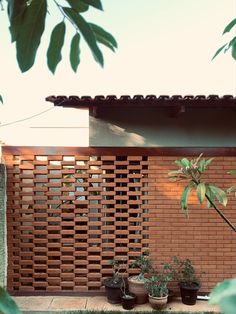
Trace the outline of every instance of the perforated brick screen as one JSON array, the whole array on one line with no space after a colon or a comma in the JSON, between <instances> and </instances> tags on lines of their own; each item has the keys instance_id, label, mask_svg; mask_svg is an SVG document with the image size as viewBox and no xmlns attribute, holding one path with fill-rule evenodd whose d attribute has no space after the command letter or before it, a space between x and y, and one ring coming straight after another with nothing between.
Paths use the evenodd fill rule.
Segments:
<instances>
[{"instance_id":1,"label":"perforated brick screen","mask_svg":"<svg viewBox=\"0 0 236 314\"><path fill-rule=\"evenodd\" d=\"M37 155L32 153L28 155L13 155L7 157L8 175L8 239L9 259L8 286L10 290L31 291L60 291L67 290L84 291L100 289L103 277L111 275L111 266L108 262L114 258L125 258L128 262L148 248L149 235L148 218L148 163L147 156L107 156L100 155L86 156L66 154L49 155Z\"/></svg>"},{"instance_id":2,"label":"perforated brick screen","mask_svg":"<svg viewBox=\"0 0 236 314\"><path fill-rule=\"evenodd\" d=\"M124 257L128 263L148 248L155 266L159 267L162 262L168 262L174 254L184 258L191 258L202 284L202 292L209 292L219 281L236 276L236 235L212 208L208 209L205 203L200 205L194 193L189 197L189 219L185 218L180 207L179 201L185 182L174 184L167 180L168 172L177 168L174 161L182 156L195 156L204 150L204 155L216 157L208 169L204 179L224 189L236 183L235 179L226 172L236 168L236 149L215 149L143 148L71 148L4 147L3 151L8 173L7 191L8 259L8 290L17 293L54 293L103 291L102 282L104 277L110 276L112 271L109 261L114 258ZM227 208L221 208L229 219L236 225L236 198L233 193L229 195ZM138 273L136 269L129 268L129 274Z\"/></svg>"}]
</instances>

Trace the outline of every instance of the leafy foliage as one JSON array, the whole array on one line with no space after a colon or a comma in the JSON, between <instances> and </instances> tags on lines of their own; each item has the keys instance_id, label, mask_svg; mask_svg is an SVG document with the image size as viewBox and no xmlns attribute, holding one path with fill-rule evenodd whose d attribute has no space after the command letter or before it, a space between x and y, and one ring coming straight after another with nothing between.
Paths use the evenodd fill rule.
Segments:
<instances>
[{"instance_id":1,"label":"leafy foliage","mask_svg":"<svg viewBox=\"0 0 236 314\"><path fill-rule=\"evenodd\" d=\"M229 41L229 42L225 44L216 51L212 59L213 60L217 55L223 51L224 51L225 54L229 49L231 49L231 53L232 57L236 60L236 36ZM226 26L223 32L223 35L231 31L234 26L235 28L236 24L236 18L235 18Z\"/></svg>"},{"instance_id":2,"label":"leafy foliage","mask_svg":"<svg viewBox=\"0 0 236 314\"><path fill-rule=\"evenodd\" d=\"M76 27L81 33L88 45L94 57L95 61L97 61L102 67L104 63L103 56L97 44L96 38L95 35L90 26L82 16L82 15L76 12L71 8L64 7L62 8L65 14L73 23Z\"/></svg>"},{"instance_id":3,"label":"leafy foliage","mask_svg":"<svg viewBox=\"0 0 236 314\"><path fill-rule=\"evenodd\" d=\"M0 313L5 314L19 314L21 313L16 303L15 302L7 292L1 287L0 288Z\"/></svg>"},{"instance_id":4,"label":"leafy foliage","mask_svg":"<svg viewBox=\"0 0 236 314\"><path fill-rule=\"evenodd\" d=\"M226 194L223 190L216 186L205 182L201 182L201 176L203 175L207 168L212 162L213 158L207 160L202 158L202 154L196 159L190 160L186 158L179 160L174 161L181 168L178 170L169 172L168 176L170 181L175 182L179 181L184 180L188 181L188 185L184 189L181 196L180 201L180 205L184 212L186 217L188 217L188 202L189 196L192 190L196 190L196 194L198 199L201 204L204 202L205 198L207 199L207 203L209 208L213 206L213 202L216 200L222 205L226 206L227 202L227 198Z\"/></svg>"},{"instance_id":5,"label":"leafy foliage","mask_svg":"<svg viewBox=\"0 0 236 314\"><path fill-rule=\"evenodd\" d=\"M54 74L59 63L62 59L61 51L63 47L66 34L66 23L72 24L76 32L71 41L69 60L72 68L75 73L80 62L80 38L82 36L88 45L96 62L103 66L104 64L103 55L98 45L103 44L114 52L117 47L117 43L114 37L108 32L101 27L92 23L87 22L81 14L87 11L92 7L99 10L103 10L102 3L100 0L64 0L69 6L62 6L59 0L54 0L55 7L62 13L62 21L56 24L51 34L49 45L47 52L47 62L49 70ZM48 13L48 4L53 1L43 0L7 0L8 4L7 11L10 24L9 30L10 30L12 42L16 43L17 60L19 67L22 72L26 72L34 65L36 56L45 27L46 18L51 17Z\"/></svg>"},{"instance_id":6,"label":"leafy foliage","mask_svg":"<svg viewBox=\"0 0 236 314\"><path fill-rule=\"evenodd\" d=\"M125 265L126 261L124 258L121 258L117 260L115 259L113 259L109 261L109 264L112 265L113 269L112 270L112 279L114 283L119 282L120 280L120 276L121 278L120 272L124 265Z\"/></svg>"},{"instance_id":7,"label":"leafy foliage","mask_svg":"<svg viewBox=\"0 0 236 314\"><path fill-rule=\"evenodd\" d=\"M233 279L227 280L217 285L212 291L210 295L210 299L209 304L212 305L219 305L223 314L233 314L235 313L236 305L236 278Z\"/></svg>"},{"instance_id":8,"label":"leafy foliage","mask_svg":"<svg viewBox=\"0 0 236 314\"><path fill-rule=\"evenodd\" d=\"M184 284L190 286L195 283L200 283L198 278L197 278L195 269L190 259L180 259L179 257L175 256L173 258L174 265L172 269L172 274L173 278L179 282Z\"/></svg>"},{"instance_id":9,"label":"leafy foliage","mask_svg":"<svg viewBox=\"0 0 236 314\"><path fill-rule=\"evenodd\" d=\"M200 204L202 204L206 198L208 208L214 208L221 217L230 227L236 233L236 228L220 209L216 207L215 202L218 201L221 205L226 206L227 204L227 195L223 190L216 186L207 182L202 182L201 178L207 168L212 162L213 158L207 160L202 158L202 153L198 158L190 160L186 158L179 160L174 161L181 169L169 172L168 177L170 181L175 182L186 180L188 183L181 194L180 201L181 208L182 208L186 217L189 215L188 208L188 202L189 196L192 190L196 190L196 194ZM228 191L235 189L232 186Z\"/></svg>"},{"instance_id":10,"label":"leafy foliage","mask_svg":"<svg viewBox=\"0 0 236 314\"><path fill-rule=\"evenodd\" d=\"M140 272L137 278L138 280L143 281L144 281L144 275L152 270L152 263L150 259L149 258L149 253L150 252L146 251L144 253L136 257L134 261L131 263L131 267L138 268L140 269Z\"/></svg>"},{"instance_id":11,"label":"leafy foliage","mask_svg":"<svg viewBox=\"0 0 236 314\"><path fill-rule=\"evenodd\" d=\"M168 290L167 285L170 280L172 280L172 272L171 267L169 264L165 263L162 268L161 271L157 271L149 278L145 280L145 287L150 295L154 297L163 297L168 295Z\"/></svg>"}]
</instances>

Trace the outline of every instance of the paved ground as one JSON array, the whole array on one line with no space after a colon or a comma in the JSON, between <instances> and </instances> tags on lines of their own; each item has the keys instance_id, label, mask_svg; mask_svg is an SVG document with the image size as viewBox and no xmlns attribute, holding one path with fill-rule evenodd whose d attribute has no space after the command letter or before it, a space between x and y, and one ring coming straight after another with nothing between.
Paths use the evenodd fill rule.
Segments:
<instances>
[{"instance_id":1,"label":"paved ground","mask_svg":"<svg viewBox=\"0 0 236 314\"><path fill-rule=\"evenodd\" d=\"M44 296L46 297L38 296L28 296L26 297L14 297L14 298L21 310L25 313L31 313L34 311L42 312L46 311L50 313L62 311L85 310L123 310L121 305L113 305L108 303L106 297L101 296L89 297L74 297ZM167 305L166 310L173 311L193 311L191 312L212 311L219 312L217 308L213 308L208 306L207 301L197 301L196 305L192 306L188 306L181 303L180 299L176 299L176 301L172 302ZM148 310L152 310L151 306L147 303L148 304L138 305L135 308L136 311Z\"/></svg>"}]
</instances>

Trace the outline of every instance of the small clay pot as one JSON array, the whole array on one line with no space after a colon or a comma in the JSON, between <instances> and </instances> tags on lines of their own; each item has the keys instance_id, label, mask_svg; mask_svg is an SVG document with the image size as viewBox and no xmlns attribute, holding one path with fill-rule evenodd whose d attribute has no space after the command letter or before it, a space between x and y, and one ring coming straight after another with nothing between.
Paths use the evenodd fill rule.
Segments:
<instances>
[{"instance_id":1,"label":"small clay pot","mask_svg":"<svg viewBox=\"0 0 236 314\"><path fill-rule=\"evenodd\" d=\"M154 297L150 295L149 296L149 302L151 305L153 309L160 310L164 309L167 303L167 299L168 297L167 295L163 297Z\"/></svg>"}]
</instances>

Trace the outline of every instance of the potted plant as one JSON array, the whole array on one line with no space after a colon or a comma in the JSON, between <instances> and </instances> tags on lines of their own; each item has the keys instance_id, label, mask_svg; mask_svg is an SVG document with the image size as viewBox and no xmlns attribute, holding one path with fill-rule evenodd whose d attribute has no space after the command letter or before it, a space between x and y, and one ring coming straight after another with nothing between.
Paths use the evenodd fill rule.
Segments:
<instances>
[{"instance_id":1,"label":"potted plant","mask_svg":"<svg viewBox=\"0 0 236 314\"><path fill-rule=\"evenodd\" d=\"M113 304L117 304L121 303L122 286L124 285L124 280L120 274L120 269L121 271L122 266L125 262L125 260L124 259L116 260L114 259L109 262L112 266L113 268L112 272L112 276L105 279L103 282L104 283L107 296L108 302Z\"/></svg>"},{"instance_id":2,"label":"potted plant","mask_svg":"<svg viewBox=\"0 0 236 314\"><path fill-rule=\"evenodd\" d=\"M168 290L167 286L168 282L172 279L172 273L171 268L169 264L164 264L163 268L161 272L156 272L149 278L145 280L145 286L148 292L149 300L150 303L153 309L161 310L162 309L166 306L168 298Z\"/></svg>"},{"instance_id":3,"label":"potted plant","mask_svg":"<svg viewBox=\"0 0 236 314\"><path fill-rule=\"evenodd\" d=\"M136 295L127 291L127 287L126 282L123 276L122 277L123 281L123 285L121 287L122 294L121 299L123 309L129 310L133 309L136 303L136 299L137 299Z\"/></svg>"},{"instance_id":4,"label":"potted plant","mask_svg":"<svg viewBox=\"0 0 236 314\"><path fill-rule=\"evenodd\" d=\"M200 282L198 278L196 276L195 268L194 268L190 259L181 259L175 256L173 259L175 266L173 270L173 278L177 280L179 285L180 289L181 298L183 303L189 305L194 305L196 302L197 298L197 294L200 288Z\"/></svg>"},{"instance_id":5,"label":"potted plant","mask_svg":"<svg viewBox=\"0 0 236 314\"><path fill-rule=\"evenodd\" d=\"M136 304L142 304L146 303L148 299L148 295L147 291L145 287L145 274L149 273L152 269L152 264L149 258L149 254L147 250L144 253L139 256L137 256L131 265L131 267L139 268L140 271L138 275L134 276L130 276L128 279L128 286L130 293L131 293L135 294L137 298L136 302L138 303Z\"/></svg>"}]
</instances>

